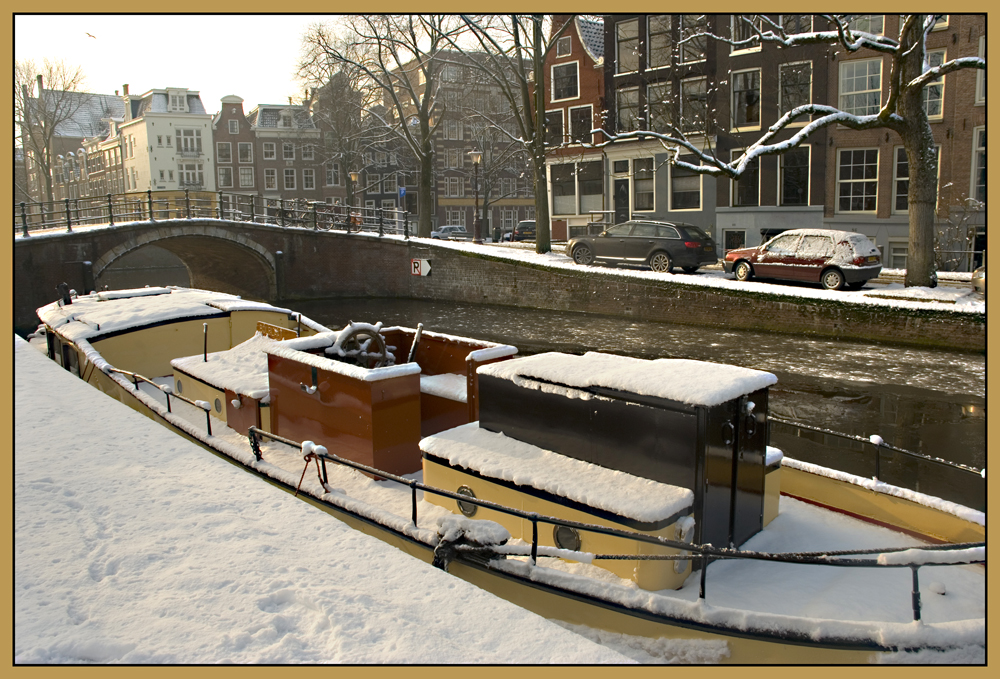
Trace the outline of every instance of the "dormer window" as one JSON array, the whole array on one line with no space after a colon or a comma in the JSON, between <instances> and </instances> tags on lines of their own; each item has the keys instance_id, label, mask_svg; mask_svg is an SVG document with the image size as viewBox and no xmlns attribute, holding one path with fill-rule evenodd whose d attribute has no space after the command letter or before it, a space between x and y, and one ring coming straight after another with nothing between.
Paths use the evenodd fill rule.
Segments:
<instances>
[{"instance_id":1,"label":"dormer window","mask_svg":"<svg viewBox=\"0 0 1000 679\"><path fill-rule=\"evenodd\" d=\"M186 97L182 94L176 94L172 93L169 95L170 111L175 112L187 112Z\"/></svg>"},{"instance_id":2,"label":"dormer window","mask_svg":"<svg viewBox=\"0 0 1000 679\"><path fill-rule=\"evenodd\" d=\"M289 114L281 114L281 127L288 128L292 127L292 116Z\"/></svg>"}]
</instances>

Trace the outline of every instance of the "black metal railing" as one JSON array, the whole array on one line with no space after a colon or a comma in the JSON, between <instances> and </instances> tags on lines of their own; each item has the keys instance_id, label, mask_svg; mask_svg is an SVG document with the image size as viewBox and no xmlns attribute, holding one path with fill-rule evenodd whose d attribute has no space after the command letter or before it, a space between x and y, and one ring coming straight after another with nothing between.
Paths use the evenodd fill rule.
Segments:
<instances>
[{"instance_id":1,"label":"black metal railing","mask_svg":"<svg viewBox=\"0 0 1000 679\"><path fill-rule=\"evenodd\" d=\"M789 431L787 435L773 427L771 433L779 449L784 443L783 436L803 439L802 431L818 435L819 441L812 441L816 446L796 446L795 459L830 467L833 463L830 456L837 456L837 468L865 478L871 478L939 497L985 512L986 494L985 470L941 458L912 451L886 443L879 436L867 437L840 432L768 415L769 422ZM823 445L827 436L849 442L850 451L840 448ZM852 451L861 454L848 461L845 454ZM805 449L815 448L811 454Z\"/></svg>"},{"instance_id":2,"label":"black metal railing","mask_svg":"<svg viewBox=\"0 0 1000 679\"><path fill-rule=\"evenodd\" d=\"M401 209L351 206L299 199L283 199L220 191L213 192L190 189L151 191L63 199L58 201L19 203L14 210L15 234L28 238L32 232L65 228L68 232L81 225L112 225L130 222L213 218L236 221L351 233L363 231L409 236L409 213Z\"/></svg>"},{"instance_id":3,"label":"black metal railing","mask_svg":"<svg viewBox=\"0 0 1000 679\"><path fill-rule=\"evenodd\" d=\"M312 456L320 462L320 480L325 486L328 482L326 463L330 462L370 474L376 477L398 483L410 488L411 508L411 522L416 528L418 517L417 491L451 499L463 504L470 504L516 517L532 523L532 538L528 554L532 563L536 563L539 554L538 533L539 524L559 526L656 545L679 550L679 554L661 555L619 554L594 554L587 557L596 560L643 560L698 561L701 566L700 598L705 600L707 567L713 560L742 559L841 567L882 568L910 568L912 572L911 605L914 620L920 620L921 612L918 571L921 566L941 566L985 563L983 559L971 558L938 563L931 560L891 562L885 563L876 558L844 558L862 555L881 555L906 551L913 548L906 547L833 552L770 553L701 545L619 529L563 519L531 512L527 512L463 494L429 486L413 479L408 479L329 453L312 452L305 459L307 469ZM301 450L301 443L251 426L247 433L257 461L262 460L260 438L267 438ZM984 547L984 542L948 544L917 547L926 551L953 551ZM477 548L465 546L473 552ZM559 550L571 554L573 550Z\"/></svg>"},{"instance_id":4,"label":"black metal railing","mask_svg":"<svg viewBox=\"0 0 1000 679\"><path fill-rule=\"evenodd\" d=\"M207 436L212 436L211 413L211 405L206 402L195 401L181 395L173 393L172 389L156 383L152 380L137 373L109 367L104 371L108 374L116 373L131 379L136 390L139 391L139 381L151 385L166 396L166 404L168 413L173 413L172 409L171 398L177 399L194 407L205 412Z\"/></svg>"}]
</instances>

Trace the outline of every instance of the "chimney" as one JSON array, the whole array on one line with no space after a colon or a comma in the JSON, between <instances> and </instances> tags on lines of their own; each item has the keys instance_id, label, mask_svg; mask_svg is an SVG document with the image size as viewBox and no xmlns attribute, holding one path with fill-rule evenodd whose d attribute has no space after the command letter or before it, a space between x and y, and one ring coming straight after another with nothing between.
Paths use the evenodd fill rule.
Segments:
<instances>
[{"instance_id":1,"label":"chimney","mask_svg":"<svg viewBox=\"0 0 1000 679\"><path fill-rule=\"evenodd\" d=\"M129 84L123 84L123 94L122 96L124 104L124 121L127 122L132 120L132 111L131 102L129 94Z\"/></svg>"},{"instance_id":2,"label":"chimney","mask_svg":"<svg viewBox=\"0 0 1000 679\"><path fill-rule=\"evenodd\" d=\"M43 77L40 73L38 76L37 74L37 80L38 90L40 94L43 88Z\"/></svg>"},{"instance_id":3,"label":"chimney","mask_svg":"<svg viewBox=\"0 0 1000 679\"><path fill-rule=\"evenodd\" d=\"M129 94L129 85L124 83L123 88L123 92L124 96L128 96Z\"/></svg>"}]
</instances>

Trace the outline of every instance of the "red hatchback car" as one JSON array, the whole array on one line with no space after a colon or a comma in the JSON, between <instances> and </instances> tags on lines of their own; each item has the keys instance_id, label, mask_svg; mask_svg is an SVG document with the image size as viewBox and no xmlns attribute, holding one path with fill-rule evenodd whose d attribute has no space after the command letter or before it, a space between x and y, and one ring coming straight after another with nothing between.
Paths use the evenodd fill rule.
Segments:
<instances>
[{"instance_id":1,"label":"red hatchback car","mask_svg":"<svg viewBox=\"0 0 1000 679\"><path fill-rule=\"evenodd\" d=\"M869 280L878 276L882 268L880 253L874 244L864 235L852 232L809 229L797 229L783 232L758 247L733 250L726 253L723 263L726 273L734 272L738 280L745 281L755 277L821 283L825 289L839 290L844 287L859 289Z\"/></svg>"}]
</instances>

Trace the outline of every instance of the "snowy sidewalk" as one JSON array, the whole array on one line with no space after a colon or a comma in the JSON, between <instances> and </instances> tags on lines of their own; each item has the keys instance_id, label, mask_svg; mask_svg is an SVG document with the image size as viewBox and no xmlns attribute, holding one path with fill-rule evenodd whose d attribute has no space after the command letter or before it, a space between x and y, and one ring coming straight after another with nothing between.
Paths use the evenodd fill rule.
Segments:
<instances>
[{"instance_id":1,"label":"snowy sidewalk","mask_svg":"<svg viewBox=\"0 0 1000 679\"><path fill-rule=\"evenodd\" d=\"M23 341L15 338L14 663L126 663L130 664L245 663L627 663L631 660L411 557L274 488L165 429L71 376Z\"/></svg>"}]
</instances>

